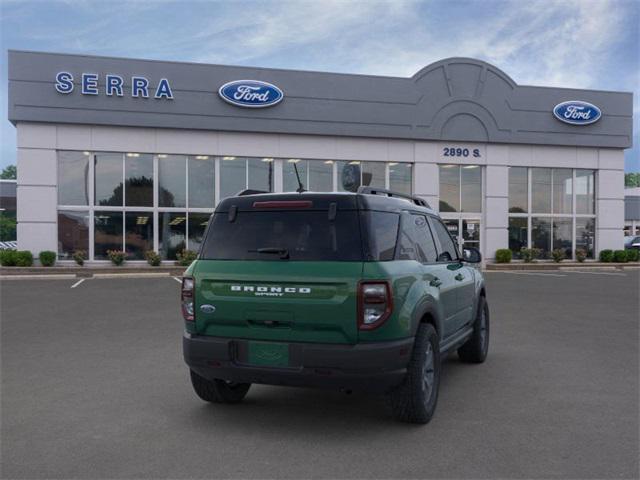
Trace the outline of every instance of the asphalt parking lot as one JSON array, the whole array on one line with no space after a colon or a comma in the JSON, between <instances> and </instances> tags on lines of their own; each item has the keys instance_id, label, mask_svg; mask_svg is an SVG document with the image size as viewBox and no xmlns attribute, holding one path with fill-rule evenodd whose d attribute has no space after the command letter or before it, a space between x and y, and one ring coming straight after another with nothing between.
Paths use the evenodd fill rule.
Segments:
<instances>
[{"instance_id":1,"label":"asphalt parking lot","mask_svg":"<svg viewBox=\"0 0 640 480\"><path fill-rule=\"evenodd\" d=\"M71 288L77 280L16 280L0 282L2 363L1 430L2 478L598 478L639 478L639 271L593 272L486 273L492 317L492 335L489 359L484 365L463 365L452 355L445 363L437 415L427 427L395 423L381 397L302 389L254 386L241 406L205 405L193 394L181 356L182 325L178 310L179 284L172 278L87 280Z\"/></svg>"}]
</instances>

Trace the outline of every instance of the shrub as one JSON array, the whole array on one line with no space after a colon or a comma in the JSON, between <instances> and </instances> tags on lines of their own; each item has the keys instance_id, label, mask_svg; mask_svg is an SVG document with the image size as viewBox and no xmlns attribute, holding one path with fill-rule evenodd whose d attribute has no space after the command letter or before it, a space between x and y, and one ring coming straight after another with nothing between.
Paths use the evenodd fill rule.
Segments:
<instances>
[{"instance_id":1,"label":"shrub","mask_svg":"<svg viewBox=\"0 0 640 480\"><path fill-rule=\"evenodd\" d=\"M78 265L82 266L87 258L87 252L83 250L76 250L75 252L74 250L72 257Z\"/></svg>"},{"instance_id":2,"label":"shrub","mask_svg":"<svg viewBox=\"0 0 640 480\"><path fill-rule=\"evenodd\" d=\"M512 254L511 250L507 249L498 249L495 255L495 259L497 263L510 263L512 259Z\"/></svg>"},{"instance_id":3,"label":"shrub","mask_svg":"<svg viewBox=\"0 0 640 480\"><path fill-rule=\"evenodd\" d=\"M587 251L583 249L576 249L575 252L575 256L577 261L581 263L584 262L587 257Z\"/></svg>"},{"instance_id":4,"label":"shrub","mask_svg":"<svg viewBox=\"0 0 640 480\"><path fill-rule=\"evenodd\" d=\"M520 252L520 255L526 264L527 263L535 262L535 260L541 257L542 250L538 248L531 248L531 249L523 247Z\"/></svg>"},{"instance_id":5,"label":"shrub","mask_svg":"<svg viewBox=\"0 0 640 480\"><path fill-rule=\"evenodd\" d=\"M562 249L554 249L551 254L554 262L558 263L563 262L561 261L565 259L565 251Z\"/></svg>"},{"instance_id":6,"label":"shrub","mask_svg":"<svg viewBox=\"0 0 640 480\"><path fill-rule=\"evenodd\" d=\"M107 254L109 258L114 265L118 266L122 265L125 261L127 255L126 252L118 250L109 250L108 249Z\"/></svg>"},{"instance_id":7,"label":"shrub","mask_svg":"<svg viewBox=\"0 0 640 480\"><path fill-rule=\"evenodd\" d=\"M33 265L33 255L30 251L26 250L16 251L16 258L15 265L21 267L29 267Z\"/></svg>"},{"instance_id":8,"label":"shrub","mask_svg":"<svg viewBox=\"0 0 640 480\"><path fill-rule=\"evenodd\" d=\"M197 252L187 249L183 249L182 251L177 253L177 263L182 266L189 266L197 257Z\"/></svg>"},{"instance_id":9,"label":"shrub","mask_svg":"<svg viewBox=\"0 0 640 480\"><path fill-rule=\"evenodd\" d=\"M17 251L12 249L8 249L6 250L0 250L0 264L3 266L16 266Z\"/></svg>"},{"instance_id":10,"label":"shrub","mask_svg":"<svg viewBox=\"0 0 640 480\"><path fill-rule=\"evenodd\" d=\"M525 263L529 263L532 262L533 258L533 253L532 249L531 249L524 247L520 249L520 255L522 259Z\"/></svg>"},{"instance_id":11,"label":"shrub","mask_svg":"<svg viewBox=\"0 0 640 480\"><path fill-rule=\"evenodd\" d=\"M625 263L628 261L627 254L626 250L615 250L613 253L613 260L616 262Z\"/></svg>"},{"instance_id":12,"label":"shrub","mask_svg":"<svg viewBox=\"0 0 640 480\"><path fill-rule=\"evenodd\" d=\"M599 256L599 260L602 262L612 262L613 260L613 255L614 257L613 251L609 249L605 249L600 252Z\"/></svg>"},{"instance_id":13,"label":"shrub","mask_svg":"<svg viewBox=\"0 0 640 480\"><path fill-rule=\"evenodd\" d=\"M626 251L627 255L627 260L632 262L636 262L639 261L640 257L640 250L636 249L630 249Z\"/></svg>"},{"instance_id":14,"label":"shrub","mask_svg":"<svg viewBox=\"0 0 640 480\"><path fill-rule=\"evenodd\" d=\"M39 253L39 259L42 266L49 267L54 265L56 261L57 257L56 253L52 251L43 251Z\"/></svg>"},{"instance_id":15,"label":"shrub","mask_svg":"<svg viewBox=\"0 0 640 480\"><path fill-rule=\"evenodd\" d=\"M152 250L148 251L146 251L144 255L149 265L154 266L159 266L161 263L161 259L160 255L156 252Z\"/></svg>"}]
</instances>

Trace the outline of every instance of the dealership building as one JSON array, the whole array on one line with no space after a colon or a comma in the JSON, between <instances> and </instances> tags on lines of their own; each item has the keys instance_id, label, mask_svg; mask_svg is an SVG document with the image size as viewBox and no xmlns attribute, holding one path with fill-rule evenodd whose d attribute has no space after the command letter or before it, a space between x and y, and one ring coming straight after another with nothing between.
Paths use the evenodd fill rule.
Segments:
<instances>
[{"instance_id":1,"label":"dealership building","mask_svg":"<svg viewBox=\"0 0 640 480\"><path fill-rule=\"evenodd\" d=\"M306 189L316 191L352 191L362 184L420 196L439 212L460 245L477 246L489 260L499 248L511 248L517 256L522 247L540 248L546 257L554 248L564 249L569 258L581 247L593 257L602 249L622 249L624 220L624 152L632 143L632 93L518 85L509 75L491 64L468 58L448 58L424 67L409 78L343 74L18 51L8 51L9 119L17 128L17 240L19 249L58 251L60 259L69 259L75 250L85 250L90 260L105 261L109 249L126 250L130 260L142 260L146 250L156 250L169 261L183 248L198 249L209 216L220 200L247 188L277 192L297 190L296 167Z\"/></svg>"}]
</instances>

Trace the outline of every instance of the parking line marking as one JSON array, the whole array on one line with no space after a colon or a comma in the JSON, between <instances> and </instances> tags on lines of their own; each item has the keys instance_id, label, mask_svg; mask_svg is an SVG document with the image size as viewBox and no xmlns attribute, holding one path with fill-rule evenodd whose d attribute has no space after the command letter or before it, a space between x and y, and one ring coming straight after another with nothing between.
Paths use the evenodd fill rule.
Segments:
<instances>
[{"instance_id":1,"label":"parking line marking","mask_svg":"<svg viewBox=\"0 0 640 480\"><path fill-rule=\"evenodd\" d=\"M596 275L600 275L621 276L626 276L626 274L622 273L603 272L589 271L585 271L571 270L571 273L589 274Z\"/></svg>"},{"instance_id":2,"label":"parking line marking","mask_svg":"<svg viewBox=\"0 0 640 480\"><path fill-rule=\"evenodd\" d=\"M86 279L87 278L83 278L79 280L70 287L71 288L75 288L85 281Z\"/></svg>"},{"instance_id":3,"label":"parking line marking","mask_svg":"<svg viewBox=\"0 0 640 480\"><path fill-rule=\"evenodd\" d=\"M182 280L177 277L171 277L179 283L182 283Z\"/></svg>"},{"instance_id":4,"label":"parking line marking","mask_svg":"<svg viewBox=\"0 0 640 480\"><path fill-rule=\"evenodd\" d=\"M529 272L523 272L503 271L494 271L490 273L501 273L508 274L521 275L542 276L564 277L568 275L564 274L545 273Z\"/></svg>"}]
</instances>

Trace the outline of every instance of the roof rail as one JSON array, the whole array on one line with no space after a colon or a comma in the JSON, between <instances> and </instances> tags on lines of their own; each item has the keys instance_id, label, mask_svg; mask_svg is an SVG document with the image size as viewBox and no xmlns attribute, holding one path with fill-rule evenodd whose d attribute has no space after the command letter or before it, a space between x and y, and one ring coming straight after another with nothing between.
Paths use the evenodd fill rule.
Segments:
<instances>
[{"instance_id":1,"label":"roof rail","mask_svg":"<svg viewBox=\"0 0 640 480\"><path fill-rule=\"evenodd\" d=\"M358 195L359 194L385 195L389 197L393 197L402 198L408 200L417 205L422 207L431 208L429 204L423 199L410 195L398 192L396 192L380 188L368 186L360 186L357 191Z\"/></svg>"},{"instance_id":2,"label":"roof rail","mask_svg":"<svg viewBox=\"0 0 640 480\"><path fill-rule=\"evenodd\" d=\"M239 192L238 192L236 196L245 196L249 195L266 194L270 192L260 190L250 189L246 189Z\"/></svg>"}]
</instances>

